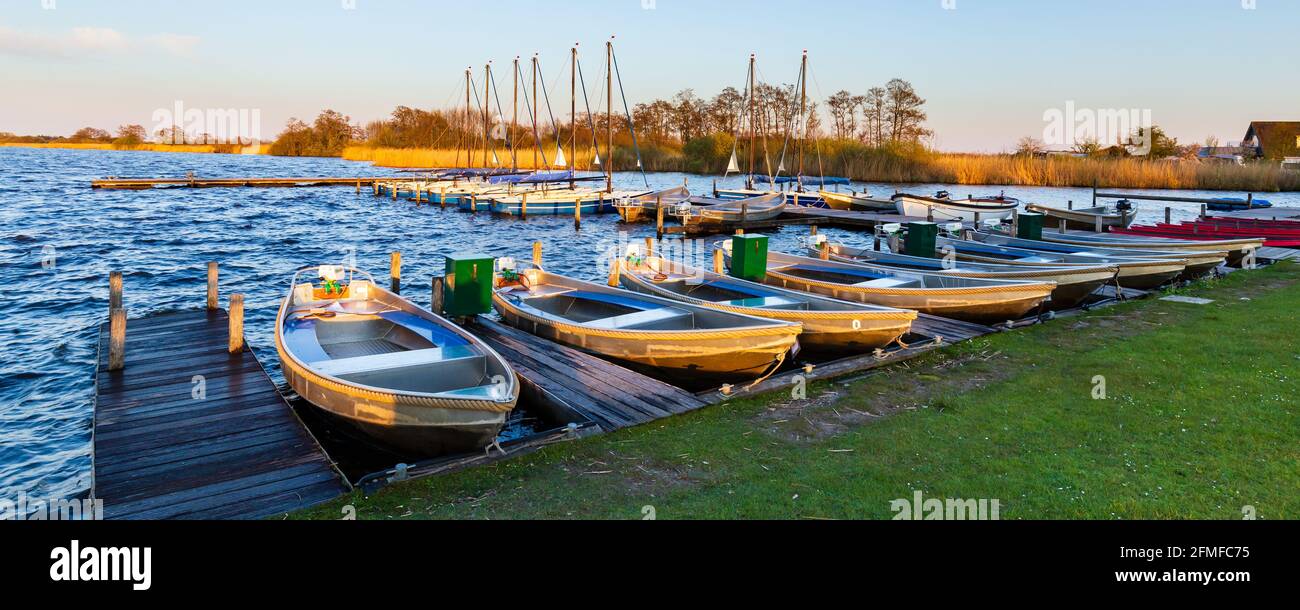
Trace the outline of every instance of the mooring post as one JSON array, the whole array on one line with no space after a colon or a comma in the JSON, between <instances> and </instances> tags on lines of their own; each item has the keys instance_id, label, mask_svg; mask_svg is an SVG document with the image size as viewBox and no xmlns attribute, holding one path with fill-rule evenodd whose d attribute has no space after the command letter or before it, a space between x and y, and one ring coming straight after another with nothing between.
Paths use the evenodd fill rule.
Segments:
<instances>
[{"instance_id":1,"label":"mooring post","mask_svg":"<svg viewBox=\"0 0 1300 610\"><path fill-rule=\"evenodd\" d=\"M521 196L521 200L520 215L521 219L527 219L527 206L528 194L524 192Z\"/></svg>"},{"instance_id":2,"label":"mooring post","mask_svg":"<svg viewBox=\"0 0 1300 610\"><path fill-rule=\"evenodd\" d=\"M655 239L651 237L645 237L645 255L647 258L654 255L655 245Z\"/></svg>"},{"instance_id":3,"label":"mooring post","mask_svg":"<svg viewBox=\"0 0 1300 610\"><path fill-rule=\"evenodd\" d=\"M1072 200L1068 200L1067 205L1067 209L1069 210L1073 210L1073 202Z\"/></svg>"},{"instance_id":4,"label":"mooring post","mask_svg":"<svg viewBox=\"0 0 1300 610\"><path fill-rule=\"evenodd\" d=\"M376 181L372 183L372 188L373 196L378 197L379 195L379 185L378 181Z\"/></svg>"},{"instance_id":5,"label":"mooring post","mask_svg":"<svg viewBox=\"0 0 1300 610\"><path fill-rule=\"evenodd\" d=\"M108 371L122 370L124 366L125 354L126 313L123 307L122 284L122 272L110 272L110 279L109 313L110 321L110 329L108 363Z\"/></svg>"},{"instance_id":6,"label":"mooring post","mask_svg":"<svg viewBox=\"0 0 1300 610\"><path fill-rule=\"evenodd\" d=\"M389 185L392 192L392 201L396 201L398 197L398 193L400 189L397 185Z\"/></svg>"},{"instance_id":7,"label":"mooring post","mask_svg":"<svg viewBox=\"0 0 1300 610\"><path fill-rule=\"evenodd\" d=\"M1206 218L1207 214L1207 205L1203 203L1200 206L1199 218L1202 219Z\"/></svg>"},{"instance_id":8,"label":"mooring post","mask_svg":"<svg viewBox=\"0 0 1300 610\"><path fill-rule=\"evenodd\" d=\"M476 214L478 210L477 199L477 194L470 194L471 204L471 208L470 212L473 214Z\"/></svg>"},{"instance_id":9,"label":"mooring post","mask_svg":"<svg viewBox=\"0 0 1300 610\"><path fill-rule=\"evenodd\" d=\"M932 204L931 206L927 206L927 222L934 222L934 212Z\"/></svg>"},{"instance_id":10,"label":"mooring post","mask_svg":"<svg viewBox=\"0 0 1300 610\"><path fill-rule=\"evenodd\" d=\"M440 205L441 209L445 210L446 206L446 187L444 186L440 188L439 197Z\"/></svg>"},{"instance_id":11,"label":"mooring post","mask_svg":"<svg viewBox=\"0 0 1300 610\"><path fill-rule=\"evenodd\" d=\"M1013 209L1011 217L1012 223L1012 234L1018 236L1019 234L1018 228L1019 224L1019 215L1017 209Z\"/></svg>"},{"instance_id":12,"label":"mooring post","mask_svg":"<svg viewBox=\"0 0 1300 610\"><path fill-rule=\"evenodd\" d=\"M818 233L818 225L814 224L810 226L810 235L815 237Z\"/></svg>"},{"instance_id":13,"label":"mooring post","mask_svg":"<svg viewBox=\"0 0 1300 610\"><path fill-rule=\"evenodd\" d=\"M718 185L717 179L713 179L713 195L715 199L719 196Z\"/></svg>"},{"instance_id":14,"label":"mooring post","mask_svg":"<svg viewBox=\"0 0 1300 610\"><path fill-rule=\"evenodd\" d=\"M361 192L361 187L362 181L358 180L356 184L356 195L360 196Z\"/></svg>"},{"instance_id":15,"label":"mooring post","mask_svg":"<svg viewBox=\"0 0 1300 610\"><path fill-rule=\"evenodd\" d=\"M582 206L581 198L576 198L575 201L574 218L574 222L575 230L581 230L581 204ZM598 210L600 206L598 202Z\"/></svg>"},{"instance_id":16,"label":"mooring post","mask_svg":"<svg viewBox=\"0 0 1300 610\"><path fill-rule=\"evenodd\" d=\"M1063 235L1067 233L1067 219L1059 219L1059 233Z\"/></svg>"},{"instance_id":17,"label":"mooring post","mask_svg":"<svg viewBox=\"0 0 1300 610\"><path fill-rule=\"evenodd\" d=\"M214 311L219 308L218 295L218 276L219 274L217 262L209 262L207 265L207 284L206 307L208 311Z\"/></svg>"},{"instance_id":18,"label":"mooring post","mask_svg":"<svg viewBox=\"0 0 1300 610\"><path fill-rule=\"evenodd\" d=\"M974 214L973 224L975 229L978 229L980 224L980 219L981 213L977 211Z\"/></svg>"},{"instance_id":19,"label":"mooring post","mask_svg":"<svg viewBox=\"0 0 1300 610\"><path fill-rule=\"evenodd\" d=\"M714 250L713 257L713 261L714 273L721 275L725 272L724 254L721 248L719 248Z\"/></svg>"},{"instance_id":20,"label":"mooring post","mask_svg":"<svg viewBox=\"0 0 1300 610\"><path fill-rule=\"evenodd\" d=\"M401 282L401 272L402 256L400 251L393 251L390 256L390 290L395 294L400 294Z\"/></svg>"},{"instance_id":21,"label":"mooring post","mask_svg":"<svg viewBox=\"0 0 1300 610\"><path fill-rule=\"evenodd\" d=\"M880 236L878 233L874 235L873 244L873 248L875 252L881 252L881 241Z\"/></svg>"},{"instance_id":22,"label":"mooring post","mask_svg":"<svg viewBox=\"0 0 1300 610\"><path fill-rule=\"evenodd\" d=\"M742 225L746 223L748 219L748 203L742 203L741 210L741 217L740 221Z\"/></svg>"},{"instance_id":23,"label":"mooring post","mask_svg":"<svg viewBox=\"0 0 1300 610\"><path fill-rule=\"evenodd\" d=\"M1095 233L1103 233L1104 231L1103 220L1102 216L1098 215L1095 219Z\"/></svg>"},{"instance_id":24,"label":"mooring post","mask_svg":"<svg viewBox=\"0 0 1300 610\"><path fill-rule=\"evenodd\" d=\"M240 353L244 348L244 336L243 332L244 324L244 300L245 298L243 294L233 294L230 296L229 309L229 324L228 329L229 333L228 342L229 353L234 354Z\"/></svg>"},{"instance_id":25,"label":"mooring post","mask_svg":"<svg viewBox=\"0 0 1300 610\"><path fill-rule=\"evenodd\" d=\"M443 293L444 287L444 277L440 276L433 276L431 283L431 304L430 308L433 313L440 315L443 313L444 299Z\"/></svg>"},{"instance_id":26,"label":"mooring post","mask_svg":"<svg viewBox=\"0 0 1300 610\"><path fill-rule=\"evenodd\" d=\"M541 267L543 259L543 244L539 241L533 242L532 251L532 258L534 265Z\"/></svg>"},{"instance_id":27,"label":"mooring post","mask_svg":"<svg viewBox=\"0 0 1300 610\"><path fill-rule=\"evenodd\" d=\"M1246 206L1248 210L1253 208L1253 193L1248 193L1247 198Z\"/></svg>"},{"instance_id":28,"label":"mooring post","mask_svg":"<svg viewBox=\"0 0 1300 610\"><path fill-rule=\"evenodd\" d=\"M124 369L125 351L126 321L126 311L122 308L115 308L110 310L110 332L108 362L108 371L117 371Z\"/></svg>"},{"instance_id":29,"label":"mooring post","mask_svg":"<svg viewBox=\"0 0 1300 610\"><path fill-rule=\"evenodd\" d=\"M819 254L819 258L824 261L828 261L830 258L830 242L822 242L818 247Z\"/></svg>"},{"instance_id":30,"label":"mooring post","mask_svg":"<svg viewBox=\"0 0 1300 610\"><path fill-rule=\"evenodd\" d=\"M611 265L608 281L608 286L617 288L620 284L621 270L621 258L615 257Z\"/></svg>"},{"instance_id":31,"label":"mooring post","mask_svg":"<svg viewBox=\"0 0 1300 610\"><path fill-rule=\"evenodd\" d=\"M1171 207L1166 205L1164 212L1165 224L1171 224Z\"/></svg>"},{"instance_id":32,"label":"mooring post","mask_svg":"<svg viewBox=\"0 0 1300 610\"><path fill-rule=\"evenodd\" d=\"M662 206L662 197L658 197L656 203L656 238L662 240L664 232L664 209Z\"/></svg>"}]
</instances>

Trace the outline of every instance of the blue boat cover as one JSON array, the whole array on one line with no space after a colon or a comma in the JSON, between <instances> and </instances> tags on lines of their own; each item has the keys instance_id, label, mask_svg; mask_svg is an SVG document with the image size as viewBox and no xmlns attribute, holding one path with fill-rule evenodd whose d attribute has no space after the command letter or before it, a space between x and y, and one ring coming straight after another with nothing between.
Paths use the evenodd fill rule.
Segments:
<instances>
[{"instance_id":1,"label":"blue boat cover","mask_svg":"<svg viewBox=\"0 0 1300 610\"><path fill-rule=\"evenodd\" d=\"M802 182L804 184L815 184L823 186L830 185L848 185L852 183L849 179L841 177L825 177L803 176L801 181L798 177L790 176L778 176L774 178L763 175L755 175L752 179L756 182L773 182L777 184L785 184Z\"/></svg>"},{"instance_id":2,"label":"blue boat cover","mask_svg":"<svg viewBox=\"0 0 1300 610\"><path fill-rule=\"evenodd\" d=\"M575 291L562 294L577 299L594 301L627 307L641 311L645 311L665 307L659 303L643 300L630 295L584 291Z\"/></svg>"},{"instance_id":3,"label":"blue boat cover","mask_svg":"<svg viewBox=\"0 0 1300 610\"><path fill-rule=\"evenodd\" d=\"M489 182L495 184L511 183L520 184L565 181L574 177L574 171L566 171L562 172L537 173L495 176L488 179Z\"/></svg>"},{"instance_id":4,"label":"blue boat cover","mask_svg":"<svg viewBox=\"0 0 1300 610\"><path fill-rule=\"evenodd\" d=\"M881 279L894 277L892 273L887 273L867 268L831 267L826 267L815 265L809 265L801 264L792 267L799 270L846 275L874 279Z\"/></svg>"}]
</instances>

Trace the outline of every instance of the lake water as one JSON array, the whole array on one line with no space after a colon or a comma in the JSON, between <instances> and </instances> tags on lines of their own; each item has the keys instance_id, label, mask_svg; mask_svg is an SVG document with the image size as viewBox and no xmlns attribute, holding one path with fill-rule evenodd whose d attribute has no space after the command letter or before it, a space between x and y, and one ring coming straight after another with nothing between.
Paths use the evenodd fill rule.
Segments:
<instances>
[{"instance_id":1,"label":"lake water","mask_svg":"<svg viewBox=\"0 0 1300 610\"><path fill-rule=\"evenodd\" d=\"M300 189L171 189L144 191L91 191L89 181L106 176L213 177L256 176L371 176L392 173L363 164L332 159L0 148L0 268L4 269L0 303L0 494L5 498L22 491L38 497L75 495L90 487L93 380L98 325L106 319L109 272L124 272L125 302L131 317L203 306L207 260L220 261L223 302L232 291L246 294L248 341L280 384L273 340L273 320L293 269L323 262L338 262L354 252L357 265L384 281L390 251L403 251L404 293L427 306L429 277L442 271L441 255L468 250L499 256L527 258L533 241L543 241L549 269L587 279L602 279L606 272L599 254L619 244L617 215L586 216L578 233L569 217L535 217L522 221L468 214L375 197L343 187ZM1090 201L1090 189L1007 187L1006 195L1047 204ZM996 194L1004 188L943 185L871 185L872 193L885 196L898 189L925 194L948 189L956 196ZM712 187L713 177L655 173L648 178L651 188L675 186L686 180L701 194ZM792 227L772 233L774 250L795 250L808 228ZM1262 194L1276 205L1300 206L1300 193ZM832 238L866 245L869 235L827 229ZM1140 205L1142 221L1163 219L1163 204ZM626 188L642 187L641 175L623 173L616 182ZM629 228L628 238L638 241L654 232L650 225ZM1194 218L1198 206L1175 204L1178 218ZM739 177L720 182L725 187L741 186ZM1181 191L1183 195L1205 197L1215 193Z\"/></svg>"}]
</instances>

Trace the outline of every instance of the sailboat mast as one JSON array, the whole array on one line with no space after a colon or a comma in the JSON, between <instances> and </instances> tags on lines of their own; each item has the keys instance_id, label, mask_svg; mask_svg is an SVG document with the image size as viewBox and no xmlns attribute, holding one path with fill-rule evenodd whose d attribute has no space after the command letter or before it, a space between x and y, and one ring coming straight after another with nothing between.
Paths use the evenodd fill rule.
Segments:
<instances>
[{"instance_id":1,"label":"sailboat mast","mask_svg":"<svg viewBox=\"0 0 1300 610\"><path fill-rule=\"evenodd\" d=\"M466 68L466 98L464 119L463 123L466 142L466 163L471 168L473 164L472 137L472 122L471 86L472 68Z\"/></svg>"},{"instance_id":2,"label":"sailboat mast","mask_svg":"<svg viewBox=\"0 0 1300 610\"><path fill-rule=\"evenodd\" d=\"M756 55L751 53L749 65L749 78L750 118L750 148L749 171L745 181L748 189L753 189L753 178L755 169L757 109L755 97L755 69Z\"/></svg>"},{"instance_id":3,"label":"sailboat mast","mask_svg":"<svg viewBox=\"0 0 1300 610\"><path fill-rule=\"evenodd\" d=\"M807 132L807 127L808 121L805 115L806 111L807 95L807 68L808 52L804 49L801 65L800 80L801 88L800 119L802 122L800 135L799 150L798 191L803 192L804 159L805 143Z\"/></svg>"},{"instance_id":4,"label":"sailboat mast","mask_svg":"<svg viewBox=\"0 0 1300 610\"><path fill-rule=\"evenodd\" d=\"M606 159L607 192L613 193L612 183L614 167L614 136L612 103L613 99L612 89L613 85L613 49L612 44L613 36L607 43L607 127L608 155Z\"/></svg>"},{"instance_id":5,"label":"sailboat mast","mask_svg":"<svg viewBox=\"0 0 1300 610\"><path fill-rule=\"evenodd\" d=\"M571 62L571 131L572 137L568 162L572 177L577 164L576 145L578 135L577 130L576 105L577 72L578 50L579 43L576 43L572 49ZM575 188L575 183L572 179L569 184L571 189Z\"/></svg>"},{"instance_id":6,"label":"sailboat mast","mask_svg":"<svg viewBox=\"0 0 1300 610\"><path fill-rule=\"evenodd\" d=\"M490 167L489 156L489 149L495 147L491 137L490 114L489 99L491 95L490 87L491 79L491 63L489 62L485 67L485 82L484 86L485 90L483 102L483 131L484 137L483 168Z\"/></svg>"},{"instance_id":7,"label":"sailboat mast","mask_svg":"<svg viewBox=\"0 0 1300 610\"><path fill-rule=\"evenodd\" d=\"M536 52L532 59L532 127L537 145L533 149L533 169L537 170L541 169L538 163L538 148L541 144L541 135L539 132L537 124L537 112L540 102L537 97L538 81L538 58Z\"/></svg>"},{"instance_id":8,"label":"sailboat mast","mask_svg":"<svg viewBox=\"0 0 1300 610\"><path fill-rule=\"evenodd\" d=\"M513 90L512 107L513 105L511 128L509 135L511 141L512 163L512 172L518 172L518 162L514 144L518 126L518 103L519 81L519 58L517 55L513 64Z\"/></svg>"}]
</instances>

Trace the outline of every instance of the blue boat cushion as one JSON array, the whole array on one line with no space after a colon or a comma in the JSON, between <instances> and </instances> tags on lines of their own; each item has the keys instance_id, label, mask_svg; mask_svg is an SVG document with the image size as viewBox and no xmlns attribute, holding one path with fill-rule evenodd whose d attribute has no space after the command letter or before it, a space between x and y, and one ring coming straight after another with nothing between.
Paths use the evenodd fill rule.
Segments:
<instances>
[{"instance_id":1,"label":"blue boat cushion","mask_svg":"<svg viewBox=\"0 0 1300 610\"><path fill-rule=\"evenodd\" d=\"M583 291L571 291L564 295L577 299L587 300L617 305L643 311L665 307L661 304L640 299L632 295L626 295L610 293Z\"/></svg>"},{"instance_id":2,"label":"blue boat cushion","mask_svg":"<svg viewBox=\"0 0 1300 610\"><path fill-rule=\"evenodd\" d=\"M428 340L438 347L447 347L468 345L469 341L453 331L433 321L403 311L393 311L379 314L380 317L395 324L406 328Z\"/></svg>"}]
</instances>

